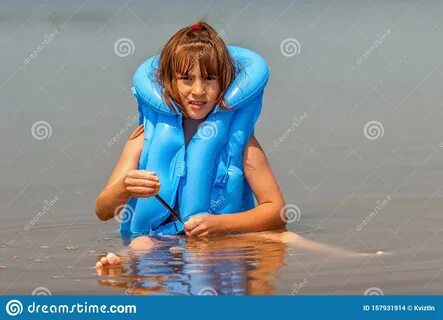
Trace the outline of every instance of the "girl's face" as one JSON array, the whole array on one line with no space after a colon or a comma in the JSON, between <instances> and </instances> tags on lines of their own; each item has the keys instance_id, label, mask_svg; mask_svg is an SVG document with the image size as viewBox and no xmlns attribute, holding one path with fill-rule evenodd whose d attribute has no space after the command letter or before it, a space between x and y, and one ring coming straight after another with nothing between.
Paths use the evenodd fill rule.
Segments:
<instances>
[{"instance_id":1,"label":"girl's face","mask_svg":"<svg viewBox=\"0 0 443 320\"><path fill-rule=\"evenodd\" d=\"M215 106L220 95L220 86L216 77L209 75L203 78L200 73L200 69L198 63L195 63L191 71L187 75L180 74L176 74L176 81L177 87L180 97L180 103L190 118L197 119L202 119L211 112L212 108Z\"/></svg>"}]
</instances>

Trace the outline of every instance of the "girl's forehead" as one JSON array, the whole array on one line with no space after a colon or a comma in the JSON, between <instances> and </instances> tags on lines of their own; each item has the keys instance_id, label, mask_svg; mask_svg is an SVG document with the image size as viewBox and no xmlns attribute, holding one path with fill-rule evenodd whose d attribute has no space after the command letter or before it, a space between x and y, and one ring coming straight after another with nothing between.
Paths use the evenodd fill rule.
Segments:
<instances>
[{"instance_id":1,"label":"girl's forehead","mask_svg":"<svg viewBox=\"0 0 443 320\"><path fill-rule=\"evenodd\" d=\"M200 73L202 76L208 74L218 74L221 67L220 62L216 54L215 50L212 46L202 45L196 46L183 46L177 49L174 53L172 57L172 65L175 73L182 74L187 74Z\"/></svg>"},{"instance_id":2,"label":"girl's forehead","mask_svg":"<svg viewBox=\"0 0 443 320\"><path fill-rule=\"evenodd\" d=\"M183 70L177 70L176 73L181 74L185 74L183 73L189 74L196 75L200 74L200 67L198 63L194 63L194 64L189 66Z\"/></svg>"}]
</instances>

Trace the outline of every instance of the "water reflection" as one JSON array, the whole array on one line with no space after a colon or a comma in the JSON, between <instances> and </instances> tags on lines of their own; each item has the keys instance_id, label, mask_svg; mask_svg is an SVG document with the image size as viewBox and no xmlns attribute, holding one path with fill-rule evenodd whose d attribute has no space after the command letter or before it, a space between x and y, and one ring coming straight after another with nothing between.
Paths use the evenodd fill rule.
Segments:
<instances>
[{"instance_id":1,"label":"water reflection","mask_svg":"<svg viewBox=\"0 0 443 320\"><path fill-rule=\"evenodd\" d=\"M276 290L272 283L277 277L276 273L283 265L287 247L284 243L252 234L215 237L208 239L192 239L182 236L167 238L154 238L155 245L149 252L139 253L126 253L124 267L114 267L102 271L102 276L99 280L100 285L113 287L121 289L123 294L213 295L270 295ZM127 244L129 239L123 238L123 243Z\"/></svg>"}]
</instances>

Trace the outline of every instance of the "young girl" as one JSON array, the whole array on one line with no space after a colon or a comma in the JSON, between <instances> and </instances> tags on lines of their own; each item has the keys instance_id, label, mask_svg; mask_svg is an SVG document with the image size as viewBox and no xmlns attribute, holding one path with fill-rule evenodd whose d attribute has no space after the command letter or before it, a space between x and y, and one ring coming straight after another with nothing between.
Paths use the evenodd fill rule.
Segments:
<instances>
[{"instance_id":1,"label":"young girl","mask_svg":"<svg viewBox=\"0 0 443 320\"><path fill-rule=\"evenodd\" d=\"M208 117L216 106L223 110L229 110L230 106L226 104L225 95L228 89L235 79L238 70L223 40L210 25L202 21L195 24L182 28L172 36L161 52L156 73L156 79L161 86L163 94L162 99L171 110L182 115L182 124L185 146L191 145L191 141L201 125ZM285 204L283 197L264 152L252 131L240 155L242 162L236 173L241 183L245 178L258 203L250 205L246 211L224 211L230 214L211 214L207 212L190 215L186 212L178 212L184 222L183 232L190 237L203 237L225 234L255 232L285 228L284 210ZM144 220L151 219L144 211L156 209L149 214L154 216L158 209L165 209L153 198L162 187L165 194L171 190L172 180L168 180L171 174L163 174L164 184L152 167L156 167L163 159L161 155L149 155L155 160L143 170L139 169L140 158L144 158L143 149L146 144L144 124L135 129L125 146L120 158L103 190L99 195L96 202L96 214L102 220L108 220L119 214L119 210L131 199L137 201L133 219L138 220L131 228L140 233L147 228L154 226L159 230L166 225L174 222L174 216L170 215L167 219L163 218L146 224ZM295 243L321 251L338 250L305 240L293 233L264 233L269 239ZM198 201L201 195L187 192L201 182L196 179L189 179L178 188L183 196L181 200L178 190L174 188L175 208L178 211L181 202L192 200ZM148 250L154 242L147 236L140 236L132 241L128 248L135 250ZM97 268L121 263L121 258L111 253L97 262ZM157 126L164 126L163 134L168 134L173 126L157 119ZM242 199L242 195L235 195L236 188L226 193L233 202ZM166 140L156 151L168 149L172 142ZM229 141L224 141L225 144L238 144L240 133ZM220 161L210 168L218 168L224 159L214 158ZM147 204L141 213L136 211L143 203ZM214 174L202 171L201 175ZM210 161L203 158L199 161ZM149 129L151 136L153 128ZM176 139L174 135L170 139Z\"/></svg>"},{"instance_id":2,"label":"young girl","mask_svg":"<svg viewBox=\"0 0 443 320\"><path fill-rule=\"evenodd\" d=\"M232 59L223 40L210 25L201 21L196 24L182 28L174 34L161 51L157 74L157 80L163 90L163 100L173 110L176 104L183 116L183 130L186 146L216 105L227 111L231 106L226 105L225 93L236 77L236 63ZM185 220L184 232L190 237L204 237L218 234L252 232L281 228L286 224L281 214L285 204L283 197L266 157L256 137L252 133L243 151L243 174L257 200L258 205L249 210L227 214L212 214L204 213L192 216ZM121 156L108 181L96 200L96 214L102 220L108 220L114 217L130 198L150 198L158 193L162 183L156 173L148 170L139 170L139 161L145 141L145 132L143 124L135 129L123 149ZM144 247L149 246L150 239L144 235L131 245L140 244ZM174 208L179 209L178 203L182 200L177 197ZM174 220L172 214L163 224ZM108 263L104 257L103 264Z\"/></svg>"}]
</instances>

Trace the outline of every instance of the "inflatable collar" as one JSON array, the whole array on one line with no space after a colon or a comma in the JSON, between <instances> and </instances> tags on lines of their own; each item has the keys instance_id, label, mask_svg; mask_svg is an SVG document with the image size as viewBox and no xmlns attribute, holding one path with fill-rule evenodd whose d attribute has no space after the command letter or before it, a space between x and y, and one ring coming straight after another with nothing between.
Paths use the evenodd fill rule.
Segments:
<instances>
[{"instance_id":1,"label":"inflatable collar","mask_svg":"<svg viewBox=\"0 0 443 320\"><path fill-rule=\"evenodd\" d=\"M178 193L179 203L179 212L183 220L187 220L190 216L200 213L223 214L245 211L251 209L255 206L253 193L243 173L243 153L246 145L254 131L254 126L261 111L263 92L269 77L269 71L266 63L262 57L253 51L241 47L227 46L231 57L237 61L241 67L237 72L235 79L226 92L225 99L231 110L223 110L216 105L199 128L187 146L185 146L181 110L174 103L175 113L163 100L161 87L156 80L155 73L158 67L159 57L155 56L143 63L135 72L133 92L137 99L140 123L144 124L145 140L139 162L139 168L156 172L162 186L158 194L173 207ZM184 226L178 221L164 224L170 214L156 198L130 198L125 209L120 230L126 232L155 235L176 234L182 232Z\"/></svg>"}]
</instances>

